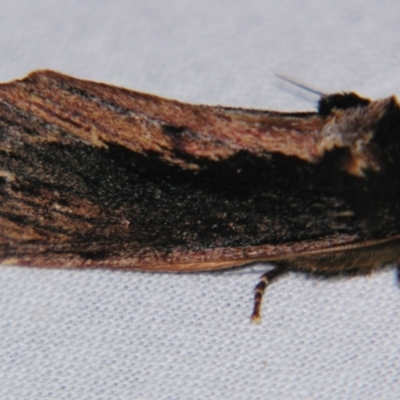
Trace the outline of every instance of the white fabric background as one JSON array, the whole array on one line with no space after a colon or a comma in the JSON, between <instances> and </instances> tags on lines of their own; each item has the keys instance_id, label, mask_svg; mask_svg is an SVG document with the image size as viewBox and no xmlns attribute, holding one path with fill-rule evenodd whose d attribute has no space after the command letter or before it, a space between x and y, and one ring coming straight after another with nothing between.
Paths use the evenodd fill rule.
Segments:
<instances>
[{"instance_id":1,"label":"white fabric background","mask_svg":"<svg viewBox=\"0 0 400 400\"><path fill-rule=\"evenodd\" d=\"M388 268L369 277L317 279L298 274L289 274L270 287L265 298L262 325L251 325L248 318L252 308L253 288L266 265L251 269L181 275L155 274L101 270L83 271L6 267L0 268L0 399L396 399L400 398L400 294L393 269ZM354 90L373 98L400 93L400 3L396 1L327 1L217 0L187 1L116 0L112 1L1 0L0 8L0 81L8 81L39 68L50 68L79 77L111 83L190 102L291 110L312 110L318 98L277 80L273 73L283 72L326 91Z\"/></svg>"}]
</instances>

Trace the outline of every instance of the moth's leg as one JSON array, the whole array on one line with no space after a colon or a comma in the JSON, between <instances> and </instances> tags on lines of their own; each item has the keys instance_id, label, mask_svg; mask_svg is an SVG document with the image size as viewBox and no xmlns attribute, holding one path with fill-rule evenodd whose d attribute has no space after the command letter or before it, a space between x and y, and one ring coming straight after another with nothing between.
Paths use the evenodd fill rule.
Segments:
<instances>
[{"instance_id":1,"label":"moth's leg","mask_svg":"<svg viewBox=\"0 0 400 400\"><path fill-rule=\"evenodd\" d=\"M254 300L254 305L253 312L250 319L254 322L260 322L261 318L260 314L261 310L261 306L263 295L267 286L274 280L281 275L288 271L288 265L284 264L285 263L281 263L277 265L277 266L265 273L260 277L260 282L256 286L254 290L255 291Z\"/></svg>"}]
</instances>

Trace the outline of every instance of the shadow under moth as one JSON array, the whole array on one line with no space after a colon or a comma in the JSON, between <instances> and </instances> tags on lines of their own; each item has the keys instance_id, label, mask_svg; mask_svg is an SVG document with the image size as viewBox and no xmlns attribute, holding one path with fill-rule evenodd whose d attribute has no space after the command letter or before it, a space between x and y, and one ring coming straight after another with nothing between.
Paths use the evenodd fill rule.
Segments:
<instances>
[{"instance_id":1,"label":"shadow under moth","mask_svg":"<svg viewBox=\"0 0 400 400\"><path fill-rule=\"evenodd\" d=\"M275 278L289 270L331 274L354 270L367 273L385 263L397 263L400 259L400 108L394 97L372 101L351 93L321 96L317 112L283 112L187 104L104 84L80 80L50 71L36 71L23 79L0 85L0 264L47 267L87 268L96 267L152 271L185 272L217 270L257 262L269 262L276 266L263 275L255 290L253 320L259 320L262 295L267 285Z\"/></svg>"}]
</instances>

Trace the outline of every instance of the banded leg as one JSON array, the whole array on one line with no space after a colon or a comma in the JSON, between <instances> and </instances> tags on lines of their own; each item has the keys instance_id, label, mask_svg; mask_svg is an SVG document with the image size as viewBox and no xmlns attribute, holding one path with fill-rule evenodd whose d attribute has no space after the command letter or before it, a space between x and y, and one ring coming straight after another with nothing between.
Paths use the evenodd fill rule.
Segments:
<instances>
[{"instance_id":1,"label":"banded leg","mask_svg":"<svg viewBox=\"0 0 400 400\"><path fill-rule=\"evenodd\" d=\"M263 274L260 278L260 282L256 286L254 290L255 293L254 298L254 305L253 312L251 316L252 322L260 322L261 318L260 314L261 310L261 306L263 295L265 291L267 286L274 280L281 275L288 271L288 266L282 263L277 265L276 267Z\"/></svg>"}]
</instances>

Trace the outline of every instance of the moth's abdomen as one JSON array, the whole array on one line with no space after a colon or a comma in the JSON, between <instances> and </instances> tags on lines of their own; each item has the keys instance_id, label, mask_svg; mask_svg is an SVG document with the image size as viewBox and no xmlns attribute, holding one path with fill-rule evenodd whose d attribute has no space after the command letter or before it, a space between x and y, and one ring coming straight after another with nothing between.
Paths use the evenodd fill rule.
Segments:
<instances>
[{"instance_id":1,"label":"moth's abdomen","mask_svg":"<svg viewBox=\"0 0 400 400\"><path fill-rule=\"evenodd\" d=\"M395 238L381 243L361 243L353 248L350 244L347 249L341 250L333 249L322 252L319 254L299 256L292 259L284 260L292 269L297 269L314 273L334 274L354 270L364 273L369 273L374 269L389 263L397 263L400 259L400 238Z\"/></svg>"}]
</instances>

